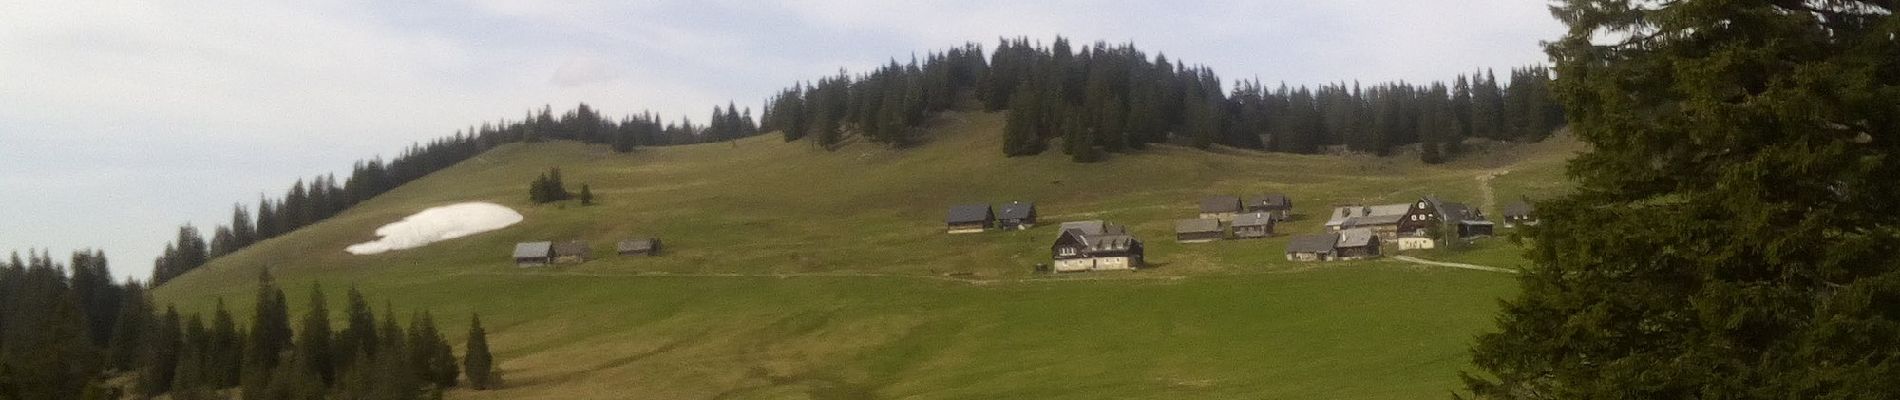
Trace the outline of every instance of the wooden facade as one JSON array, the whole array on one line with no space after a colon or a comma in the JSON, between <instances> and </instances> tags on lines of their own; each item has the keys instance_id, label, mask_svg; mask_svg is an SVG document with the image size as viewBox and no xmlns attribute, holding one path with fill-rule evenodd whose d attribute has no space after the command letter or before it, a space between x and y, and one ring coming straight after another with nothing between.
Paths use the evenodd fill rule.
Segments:
<instances>
[{"instance_id":1,"label":"wooden facade","mask_svg":"<svg viewBox=\"0 0 1900 400\"><path fill-rule=\"evenodd\" d=\"M1291 199L1283 193L1271 193L1260 195L1252 195L1243 200L1243 213L1263 213L1271 216L1275 221L1284 221L1290 219L1293 206Z\"/></svg>"},{"instance_id":2,"label":"wooden facade","mask_svg":"<svg viewBox=\"0 0 1900 400\"><path fill-rule=\"evenodd\" d=\"M1016 230L1029 229L1037 223L1037 212L1035 204L1031 202L1014 201L998 206L996 210L997 228L1007 230Z\"/></svg>"},{"instance_id":3,"label":"wooden facade","mask_svg":"<svg viewBox=\"0 0 1900 400\"><path fill-rule=\"evenodd\" d=\"M1211 219L1185 219L1176 221L1176 227L1175 232L1178 243L1201 243L1218 241L1225 239L1225 233L1219 220Z\"/></svg>"},{"instance_id":4,"label":"wooden facade","mask_svg":"<svg viewBox=\"0 0 1900 400\"><path fill-rule=\"evenodd\" d=\"M513 254L513 260L518 267L537 267L549 265L553 262L554 256L551 242L525 242L516 244Z\"/></svg>"},{"instance_id":5,"label":"wooden facade","mask_svg":"<svg viewBox=\"0 0 1900 400\"><path fill-rule=\"evenodd\" d=\"M573 264L586 262L592 258L591 249L585 241L577 240L563 242L553 245L553 261L557 264Z\"/></svg>"},{"instance_id":6,"label":"wooden facade","mask_svg":"<svg viewBox=\"0 0 1900 400\"><path fill-rule=\"evenodd\" d=\"M971 233L978 233L987 230L995 220L995 214L988 204L967 204L954 206L948 211L946 218L947 232L952 234Z\"/></svg>"},{"instance_id":7,"label":"wooden facade","mask_svg":"<svg viewBox=\"0 0 1900 400\"><path fill-rule=\"evenodd\" d=\"M623 240L616 244L616 253L622 256L658 256L662 248L662 241L657 238L645 237Z\"/></svg>"},{"instance_id":8,"label":"wooden facade","mask_svg":"<svg viewBox=\"0 0 1900 400\"><path fill-rule=\"evenodd\" d=\"M1199 205L1199 218L1218 220L1224 222L1230 222L1236 215L1242 211L1241 201L1239 197L1235 196L1214 196L1201 199Z\"/></svg>"},{"instance_id":9,"label":"wooden facade","mask_svg":"<svg viewBox=\"0 0 1900 400\"><path fill-rule=\"evenodd\" d=\"M1237 216L1232 224L1233 235L1237 238L1249 239L1256 238L1264 238L1273 236L1277 218L1274 214L1266 213L1248 213Z\"/></svg>"}]
</instances>

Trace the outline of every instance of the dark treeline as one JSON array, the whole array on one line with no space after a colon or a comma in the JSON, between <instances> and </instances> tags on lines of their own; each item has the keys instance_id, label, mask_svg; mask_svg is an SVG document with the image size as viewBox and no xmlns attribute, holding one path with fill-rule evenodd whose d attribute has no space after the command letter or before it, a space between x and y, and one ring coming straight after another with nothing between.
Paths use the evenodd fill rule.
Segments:
<instances>
[{"instance_id":1,"label":"dark treeline","mask_svg":"<svg viewBox=\"0 0 1900 400\"><path fill-rule=\"evenodd\" d=\"M1315 88L1263 85L1258 79L1239 81L1228 91L1213 70L1146 54L1130 45L1095 44L1076 49L1060 36L1047 48L1023 38L1004 40L986 57L982 46L970 44L855 75L844 73L787 88L768 100L759 118L733 104L713 108L711 122L701 126L686 118L668 123L649 111L612 120L585 104L558 116L547 106L517 119L486 123L425 144L413 145L391 160L373 159L356 162L346 179L327 174L296 182L279 198L260 198L255 206L234 205L230 223L218 225L207 239L195 226L185 224L155 263L152 282L158 285L223 255L322 220L374 196L505 143L568 140L604 144L624 153L639 147L725 141L778 130L788 142L810 137L813 144L829 149L853 139L901 148L917 143L915 131L931 114L955 109L1009 111L1002 151L1009 156L1037 155L1059 138L1064 153L1084 163L1156 143L1175 143L1204 148L1215 144L1279 152L1317 153L1336 149L1386 155L1399 146L1419 144L1419 157L1434 164L1457 156L1465 139L1539 140L1563 123L1561 109L1550 98L1549 71L1541 66L1514 69L1506 86L1489 70L1458 76L1449 84L1331 84Z\"/></svg>"},{"instance_id":2,"label":"dark treeline","mask_svg":"<svg viewBox=\"0 0 1900 400\"><path fill-rule=\"evenodd\" d=\"M962 107L1009 112L1002 149L1009 157L1043 153L1053 139L1061 139L1062 151L1080 162L1101 160L1106 154L1140 149L1151 143L1173 142L1204 148L1214 144L1281 152L1316 153L1332 148L1385 155L1402 145L1420 144L1420 158L1439 163L1456 155L1463 139L1540 140L1562 124L1562 110L1550 97L1550 72L1542 66L1511 70L1510 85L1500 84L1493 71L1481 71L1430 84L1387 83L1371 86L1335 84L1314 88L1281 86L1269 88L1258 80L1237 81L1233 90L1223 90L1222 81L1212 69L1169 60L1165 55L1149 56L1130 45L1097 44L1076 49L1060 36L1047 48L1023 38L1003 40L986 62L981 47L972 44L901 65L895 62L860 76L841 74L785 89L768 101L761 130L780 131L788 142L812 137L814 144L828 148L853 137L898 147L913 143L908 129L920 125L929 113Z\"/></svg>"},{"instance_id":3,"label":"dark treeline","mask_svg":"<svg viewBox=\"0 0 1900 400\"><path fill-rule=\"evenodd\" d=\"M160 284L204 264L210 260L325 219L374 196L470 158L500 144L552 140L570 140L609 145L619 152L629 152L639 146L658 146L732 140L760 133L749 108L742 111L730 103L723 108L715 107L713 121L703 127L686 118L677 123L663 123L659 117L649 112L611 120L584 103L573 110L556 117L549 106L528 114L521 120L486 123L425 144L413 145L388 162L378 158L356 162L347 178L340 179L331 174L296 181L279 199L261 197L254 208L234 204L230 222L217 226L208 239L192 224L181 225L175 238L155 261L152 284Z\"/></svg>"},{"instance_id":4,"label":"dark treeline","mask_svg":"<svg viewBox=\"0 0 1900 400\"><path fill-rule=\"evenodd\" d=\"M480 390L499 386L479 320L472 322L464 365L459 360L428 312L412 314L404 327L387 304L378 318L362 294L353 288L348 291L345 325L333 330L321 287L312 287L311 308L293 331L284 294L267 273L260 277L255 310L248 327L241 327L220 299L212 316L182 315L172 306L158 312L139 281L113 282L103 252L81 251L72 255L70 264L61 265L44 253L31 253L23 260L17 253L0 264L0 399L118 399L130 394L142 398L168 393L172 399L229 398L228 390L242 388L243 399L402 399L439 398L442 389L459 385L465 366L469 385Z\"/></svg>"}]
</instances>

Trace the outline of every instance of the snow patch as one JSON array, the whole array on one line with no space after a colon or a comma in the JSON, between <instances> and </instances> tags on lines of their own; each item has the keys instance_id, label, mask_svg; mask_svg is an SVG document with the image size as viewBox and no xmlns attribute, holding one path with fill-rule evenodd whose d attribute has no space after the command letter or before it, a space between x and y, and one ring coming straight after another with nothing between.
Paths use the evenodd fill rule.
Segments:
<instances>
[{"instance_id":1,"label":"snow patch","mask_svg":"<svg viewBox=\"0 0 1900 400\"><path fill-rule=\"evenodd\" d=\"M470 202L429 208L409 216L399 221L382 226L374 232L380 239L348 246L345 250L351 254L366 255L420 247L434 242L458 238L503 228L522 221L524 217L512 209L492 203L482 202Z\"/></svg>"}]
</instances>

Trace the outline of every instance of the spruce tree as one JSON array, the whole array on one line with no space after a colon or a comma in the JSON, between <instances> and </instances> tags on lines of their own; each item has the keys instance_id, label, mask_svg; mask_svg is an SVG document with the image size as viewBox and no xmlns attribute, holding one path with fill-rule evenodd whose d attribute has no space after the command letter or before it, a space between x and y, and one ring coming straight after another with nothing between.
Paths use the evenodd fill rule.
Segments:
<instances>
[{"instance_id":1,"label":"spruce tree","mask_svg":"<svg viewBox=\"0 0 1900 400\"><path fill-rule=\"evenodd\" d=\"M359 352L373 358L378 350L379 341L376 335L376 325L375 316L361 292L352 286L347 293L346 326L335 337L333 359L336 364L336 369L345 370L355 367L355 355Z\"/></svg>"},{"instance_id":2,"label":"spruce tree","mask_svg":"<svg viewBox=\"0 0 1900 400\"><path fill-rule=\"evenodd\" d=\"M143 352L147 345L145 340L155 329L152 319L154 310L141 285L130 281L124 286L123 300L120 305L107 352L107 370L130 371L140 363Z\"/></svg>"},{"instance_id":3,"label":"spruce tree","mask_svg":"<svg viewBox=\"0 0 1900 400\"><path fill-rule=\"evenodd\" d=\"M213 386L219 388L233 387L240 383L243 360L242 350L243 342L232 315L228 311L223 300L219 298L216 304L210 336L210 344L207 356L207 373Z\"/></svg>"},{"instance_id":4,"label":"spruce tree","mask_svg":"<svg viewBox=\"0 0 1900 400\"><path fill-rule=\"evenodd\" d=\"M138 392L148 396L154 396L169 391L173 382L181 348L183 345L181 329L181 318L174 307L169 307L156 325L157 329L150 336L142 363L143 367L139 375Z\"/></svg>"},{"instance_id":5,"label":"spruce tree","mask_svg":"<svg viewBox=\"0 0 1900 400\"><path fill-rule=\"evenodd\" d=\"M292 345L292 332L289 325L288 308L284 295L267 269L260 272L249 336L244 352L247 359L254 362L258 368L246 368L247 372L256 372L257 378L262 378L281 361L279 356Z\"/></svg>"},{"instance_id":6,"label":"spruce tree","mask_svg":"<svg viewBox=\"0 0 1900 400\"><path fill-rule=\"evenodd\" d=\"M333 339L328 316L326 300L320 285L313 285L308 309L297 331L296 352L301 363L300 367L319 378L323 385L328 386L335 382L335 368Z\"/></svg>"},{"instance_id":7,"label":"spruce tree","mask_svg":"<svg viewBox=\"0 0 1900 400\"><path fill-rule=\"evenodd\" d=\"M1491 399L1689 398L1710 399L1900 399L1900 265L1892 250L1900 235L1900 157L1900 101L1900 43L1892 40L1896 22L1893 2L1612 2L1565 0L1552 8L1570 30L1547 49L1558 63L1554 90L1566 106L1573 134L1591 148L1570 161L1569 173L1579 187L1568 195L1536 204L1542 223L1525 231L1532 265L1520 278L1522 292L1503 304L1497 332L1479 337L1472 351L1477 372L1464 377L1474 395ZM1603 40L1604 31L1624 32L1618 40Z\"/></svg>"},{"instance_id":8,"label":"spruce tree","mask_svg":"<svg viewBox=\"0 0 1900 400\"><path fill-rule=\"evenodd\" d=\"M471 387L477 390L499 389L502 383L500 375L494 365L494 361L487 345L486 333L482 326L478 315L473 315L465 347L464 370Z\"/></svg>"},{"instance_id":9,"label":"spruce tree","mask_svg":"<svg viewBox=\"0 0 1900 400\"><path fill-rule=\"evenodd\" d=\"M431 315L426 311L413 317L409 331L408 346L410 352L411 364L418 378L440 387L452 387L456 385L460 374L460 370L452 349L435 324Z\"/></svg>"}]
</instances>

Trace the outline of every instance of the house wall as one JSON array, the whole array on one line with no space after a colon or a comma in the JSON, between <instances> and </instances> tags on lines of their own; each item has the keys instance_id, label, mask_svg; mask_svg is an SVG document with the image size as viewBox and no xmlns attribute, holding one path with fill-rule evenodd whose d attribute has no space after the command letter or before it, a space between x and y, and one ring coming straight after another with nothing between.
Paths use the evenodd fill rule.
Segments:
<instances>
[{"instance_id":1,"label":"house wall","mask_svg":"<svg viewBox=\"0 0 1900 400\"><path fill-rule=\"evenodd\" d=\"M1331 259L1330 255L1324 253L1302 252L1296 252L1294 253L1288 253L1286 258L1290 261L1312 262L1319 261L1326 261Z\"/></svg>"},{"instance_id":2,"label":"house wall","mask_svg":"<svg viewBox=\"0 0 1900 400\"><path fill-rule=\"evenodd\" d=\"M1234 230L1235 236L1243 238L1259 238L1271 236L1269 230L1263 226L1254 226L1252 227L1235 227Z\"/></svg>"},{"instance_id":3,"label":"house wall","mask_svg":"<svg viewBox=\"0 0 1900 400\"><path fill-rule=\"evenodd\" d=\"M979 224L973 223L971 224L967 224L949 225L948 229L948 233L956 234L967 233L977 233L985 231L987 224Z\"/></svg>"},{"instance_id":4,"label":"house wall","mask_svg":"<svg viewBox=\"0 0 1900 400\"><path fill-rule=\"evenodd\" d=\"M1224 234L1220 232L1207 232L1203 233L1183 233L1177 234L1177 241L1181 243L1201 243L1217 241L1224 239Z\"/></svg>"},{"instance_id":5,"label":"house wall","mask_svg":"<svg viewBox=\"0 0 1900 400\"><path fill-rule=\"evenodd\" d=\"M1053 264L1054 271L1059 272L1074 272L1089 271L1095 269L1095 259L1091 258L1077 258L1075 259L1063 259L1055 260Z\"/></svg>"},{"instance_id":6,"label":"house wall","mask_svg":"<svg viewBox=\"0 0 1900 400\"><path fill-rule=\"evenodd\" d=\"M1095 259L1094 270L1130 270L1135 269L1136 263L1131 260L1130 257L1099 257Z\"/></svg>"},{"instance_id":7,"label":"house wall","mask_svg":"<svg viewBox=\"0 0 1900 400\"><path fill-rule=\"evenodd\" d=\"M518 267L537 267L546 266L550 261L546 259L530 258L518 258L514 260Z\"/></svg>"},{"instance_id":8,"label":"house wall","mask_svg":"<svg viewBox=\"0 0 1900 400\"><path fill-rule=\"evenodd\" d=\"M1004 229L1028 229L1034 226L1035 224L1033 219L1023 220L1006 219L1004 220L999 220L998 227Z\"/></svg>"},{"instance_id":9,"label":"house wall","mask_svg":"<svg viewBox=\"0 0 1900 400\"><path fill-rule=\"evenodd\" d=\"M569 255L567 256L559 256L554 258L554 263L581 263L587 260L581 256Z\"/></svg>"},{"instance_id":10,"label":"house wall","mask_svg":"<svg viewBox=\"0 0 1900 400\"><path fill-rule=\"evenodd\" d=\"M1222 213L1200 213L1198 218L1205 219L1217 219L1223 222L1231 222L1237 214L1230 212L1224 212Z\"/></svg>"},{"instance_id":11,"label":"house wall","mask_svg":"<svg viewBox=\"0 0 1900 400\"><path fill-rule=\"evenodd\" d=\"M1436 240L1426 237L1406 237L1395 240L1398 250L1403 251L1408 250L1435 249Z\"/></svg>"}]
</instances>

